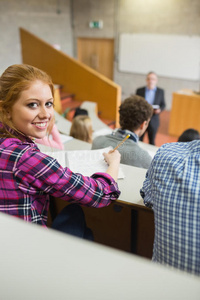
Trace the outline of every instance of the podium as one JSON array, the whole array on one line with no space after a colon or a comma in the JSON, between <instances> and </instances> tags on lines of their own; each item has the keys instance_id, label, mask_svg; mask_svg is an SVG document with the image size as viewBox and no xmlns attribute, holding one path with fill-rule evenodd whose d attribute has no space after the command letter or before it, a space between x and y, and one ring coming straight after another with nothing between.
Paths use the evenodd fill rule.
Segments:
<instances>
[{"instance_id":1,"label":"podium","mask_svg":"<svg viewBox=\"0 0 200 300\"><path fill-rule=\"evenodd\" d=\"M185 89L178 92L173 93L173 98L172 107L170 115L169 131L169 135L175 136L178 137L187 129L192 128L197 130L200 131L200 95L196 94L191 90L187 89Z\"/></svg>"}]
</instances>

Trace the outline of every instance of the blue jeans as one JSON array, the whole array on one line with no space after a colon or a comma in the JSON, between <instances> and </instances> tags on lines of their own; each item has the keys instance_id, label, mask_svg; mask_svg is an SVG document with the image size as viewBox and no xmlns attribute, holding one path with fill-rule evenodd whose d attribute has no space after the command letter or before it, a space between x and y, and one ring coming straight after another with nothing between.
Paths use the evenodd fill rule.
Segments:
<instances>
[{"instance_id":1,"label":"blue jeans","mask_svg":"<svg viewBox=\"0 0 200 300\"><path fill-rule=\"evenodd\" d=\"M83 211L80 205L76 204L70 204L67 206L57 215L52 224L52 228L59 231L79 237L85 239L93 241L94 239L92 231L86 225L85 216Z\"/></svg>"}]
</instances>

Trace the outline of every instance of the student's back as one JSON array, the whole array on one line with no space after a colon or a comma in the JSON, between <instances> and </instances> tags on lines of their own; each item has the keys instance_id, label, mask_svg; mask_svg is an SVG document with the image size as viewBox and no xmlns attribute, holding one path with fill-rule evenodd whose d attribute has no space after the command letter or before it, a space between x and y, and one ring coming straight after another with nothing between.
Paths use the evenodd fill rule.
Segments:
<instances>
[{"instance_id":1,"label":"student's back","mask_svg":"<svg viewBox=\"0 0 200 300\"><path fill-rule=\"evenodd\" d=\"M150 165L152 159L148 152L140 148L138 141L140 136L142 135L148 126L151 117L153 112L151 105L142 97L135 95L124 100L119 109L120 120L120 124L121 128L117 129L111 134L103 136L99 136L95 138L92 145L92 149L97 149L106 147L111 146L114 148L129 134L130 136L128 140L120 147L118 149L121 154L121 163L147 169Z\"/></svg>"},{"instance_id":2,"label":"student's back","mask_svg":"<svg viewBox=\"0 0 200 300\"><path fill-rule=\"evenodd\" d=\"M153 208L154 213L155 229L154 247L153 256L153 261L171 266L200 276L200 186L199 182L200 178L200 140L185 143L169 143L162 146L157 152L148 171L141 191L141 195L144 199L144 204L148 207Z\"/></svg>"},{"instance_id":3,"label":"student's back","mask_svg":"<svg viewBox=\"0 0 200 300\"><path fill-rule=\"evenodd\" d=\"M118 148L119 153L120 151L121 157L121 163L124 164L133 166L147 169L150 165L152 159L148 152L141 148L138 143L134 142L130 137L122 146ZM99 149L111 146L113 149L122 141L122 137L116 131L115 135L111 134L106 135L104 136L100 136L94 139L92 146L92 149ZM128 131L126 131L127 133L128 135Z\"/></svg>"}]
</instances>

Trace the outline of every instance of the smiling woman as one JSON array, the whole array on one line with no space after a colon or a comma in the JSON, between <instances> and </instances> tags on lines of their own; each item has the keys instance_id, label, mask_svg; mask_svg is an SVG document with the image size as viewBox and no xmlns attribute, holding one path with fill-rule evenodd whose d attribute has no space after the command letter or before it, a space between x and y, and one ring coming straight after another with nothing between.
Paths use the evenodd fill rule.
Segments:
<instances>
[{"instance_id":1,"label":"smiling woman","mask_svg":"<svg viewBox=\"0 0 200 300\"><path fill-rule=\"evenodd\" d=\"M41 131L46 135L47 132L51 131L53 124L53 108L54 86L49 76L44 72L38 69L28 65L13 65L5 70L1 77L0 94L0 110L1 112L0 119L3 124L8 126L2 126L1 133L4 136L12 136L11 128L16 131L31 137L35 137L42 138L38 128L38 134L36 128L33 130L33 123L43 124L38 127L42 126L46 129ZM34 134L38 135L40 136L34 136ZM31 130L31 132L27 131Z\"/></svg>"},{"instance_id":2,"label":"smiling woman","mask_svg":"<svg viewBox=\"0 0 200 300\"><path fill-rule=\"evenodd\" d=\"M74 174L69 168L64 168L53 158L41 152L33 141L33 138L44 138L51 129L54 124L53 109L53 103L54 91L53 84L49 76L44 72L34 67L27 65L13 65L6 69L0 78L0 211L7 213L25 220L25 221L39 224L46 226L49 203L49 195L60 198L66 201L75 202L86 206L101 207L109 205L111 201L117 199L120 193L116 182L118 174L120 159L120 155L118 151L104 154L105 159L109 165L106 173L96 173L89 177L82 176L81 174ZM81 208L73 204L68 206L56 219L53 224L53 228L85 238L91 239L91 234L86 226L83 212Z\"/></svg>"},{"instance_id":3,"label":"smiling woman","mask_svg":"<svg viewBox=\"0 0 200 300\"><path fill-rule=\"evenodd\" d=\"M8 112L8 116L17 130L32 138L42 138L46 136L48 128L52 124L53 120L53 97L52 92L50 88L47 84L38 80L33 82L30 87L26 90L22 91L19 97L18 101L15 102L10 112Z\"/></svg>"}]
</instances>

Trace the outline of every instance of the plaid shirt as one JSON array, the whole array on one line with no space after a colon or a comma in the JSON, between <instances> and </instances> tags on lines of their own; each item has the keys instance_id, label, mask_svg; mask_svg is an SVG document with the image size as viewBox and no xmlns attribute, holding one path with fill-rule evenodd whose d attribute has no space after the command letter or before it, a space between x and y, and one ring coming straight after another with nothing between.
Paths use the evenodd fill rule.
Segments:
<instances>
[{"instance_id":1,"label":"plaid shirt","mask_svg":"<svg viewBox=\"0 0 200 300\"><path fill-rule=\"evenodd\" d=\"M141 192L145 205L153 208L154 212L155 226L155 233L153 257L153 261L169 265L200 276L200 140L187 143L173 143L163 145L157 152L147 173Z\"/></svg>"},{"instance_id":2,"label":"plaid shirt","mask_svg":"<svg viewBox=\"0 0 200 300\"><path fill-rule=\"evenodd\" d=\"M18 217L27 221L40 224L46 226L47 217L49 205L49 195L60 198L67 201L73 202L77 202L85 206L101 207L108 206L112 200L116 200L120 193L117 184L111 176L105 173L96 173L89 177L85 177L80 174L72 173L70 169L61 167L57 161L51 157L40 152L36 145L29 139L23 142L16 138L0 138L0 211Z\"/></svg>"}]
</instances>

